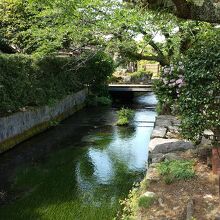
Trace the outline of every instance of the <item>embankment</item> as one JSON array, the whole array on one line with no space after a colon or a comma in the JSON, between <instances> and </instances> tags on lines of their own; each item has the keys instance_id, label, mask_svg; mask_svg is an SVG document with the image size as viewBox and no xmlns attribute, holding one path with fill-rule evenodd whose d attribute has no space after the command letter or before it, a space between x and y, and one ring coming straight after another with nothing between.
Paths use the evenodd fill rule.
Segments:
<instances>
[{"instance_id":1,"label":"embankment","mask_svg":"<svg viewBox=\"0 0 220 220\"><path fill-rule=\"evenodd\" d=\"M78 110L84 106L88 91L86 88L80 91L68 96L52 105L53 106L48 106L48 105L21 112L18 112L8 116L0 118L0 153L6 151L25 140L43 131L57 123L62 120L68 117Z\"/></svg>"}]
</instances>

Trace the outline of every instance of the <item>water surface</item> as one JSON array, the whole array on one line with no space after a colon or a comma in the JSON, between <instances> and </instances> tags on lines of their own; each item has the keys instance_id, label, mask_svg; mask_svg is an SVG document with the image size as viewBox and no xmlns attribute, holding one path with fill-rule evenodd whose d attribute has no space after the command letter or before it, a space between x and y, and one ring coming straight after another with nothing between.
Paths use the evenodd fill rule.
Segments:
<instances>
[{"instance_id":1,"label":"water surface","mask_svg":"<svg viewBox=\"0 0 220 220\"><path fill-rule=\"evenodd\" d=\"M2 199L6 201L0 206L0 219L61 219L104 220L112 219L116 214L119 209L119 200L127 196L129 191L134 183L140 181L145 173L148 154L148 148L147 148L152 130L152 122L155 118L155 111L145 108L156 104L155 97L151 93L135 97L130 105L135 111L135 118L129 127L119 127L115 126L117 109L120 105L110 108L86 108L78 112L72 117L64 121L56 127L45 132L21 144L14 149L0 156L0 189L3 194Z\"/></svg>"}]
</instances>

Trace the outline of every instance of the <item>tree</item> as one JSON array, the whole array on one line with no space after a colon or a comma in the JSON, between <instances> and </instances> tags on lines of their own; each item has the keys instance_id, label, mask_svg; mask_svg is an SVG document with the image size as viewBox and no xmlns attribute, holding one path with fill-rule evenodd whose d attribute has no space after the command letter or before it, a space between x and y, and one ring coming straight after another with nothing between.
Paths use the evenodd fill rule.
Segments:
<instances>
[{"instance_id":1,"label":"tree","mask_svg":"<svg viewBox=\"0 0 220 220\"><path fill-rule=\"evenodd\" d=\"M59 51L70 52L73 54L78 54L87 49L98 51L97 50L106 48L109 53L113 54L119 52L121 56L131 60L151 60L159 62L162 65L168 65L172 59L187 50L194 35L201 30L205 25L190 21L182 21L169 14L150 12L143 10L139 7L132 7L128 4L121 3L114 0L109 1L101 0L93 0L79 1L73 0L66 2L58 0L54 1L42 1L15 0L13 1L5 1L0 6L1 13L0 14L1 26L0 31L2 35L7 41L8 45L12 45L18 51L30 54L34 53L39 54L51 53ZM154 37L158 34L166 38L163 42L155 42ZM135 41L135 37L140 35L144 36L142 42Z\"/></svg>"},{"instance_id":2,"label":"tree","mask_svg":"<svg viewBox=\"0 0 220 220\"><path fill-rule=\"evenodd\" d=\"M80 50L88 46L99 45L97 44L98 28L103 16L102 7L104 11L110 6L111 2L99 0L91 0L79 1L75 0L65 1L58 0L54 1L46 1L42 0L38 1L24 0L15 0L13 1L4 1L0 3L0 33L7 40L10 45L15 45L18 51L29 54L36 53L40 53L42 54L55 52L62 49L63 50L68 49L75 53L80 53Z\"/></svg>"},{"instance_id":3,"label":"tree","mask_svg":"<svg viewBox=\"0 0 220 220\"><path fill-rule=\"evenodd\" d=\"M220 23L220 1L218 0L142 0L138 1L134 0L127 0L130 2L141 4L149 8L149 9L158 10L166 10L177 15L178 17L186 19L189 19L201 21L206 21L212 23Z\"/></svg>"},{"instance_id":4,"label":"tree","mask_svg":"<svg viewBox=\"0 0 220 220\"><path fill-rule=\"evenodd\" d=\"M107 32L111 35L111 37L108 43L108 48L117 49L123 58L131 59L129 61L144 60L149 60L159 62L162 66L169 65L173 60L178 58L184 54L190 47L194 40L196 35L206 29L211 28L211 25L203 22L188 21L179 19L168 13L158 13L146 11L139 7L129 7L129 5L123 5L117 8L108 19L111 25ZM141 41L134 40L138 36L143 36ZM154 37L158 37L162 39L161 41L156 41Z\"/></svg>"}]
</instances>

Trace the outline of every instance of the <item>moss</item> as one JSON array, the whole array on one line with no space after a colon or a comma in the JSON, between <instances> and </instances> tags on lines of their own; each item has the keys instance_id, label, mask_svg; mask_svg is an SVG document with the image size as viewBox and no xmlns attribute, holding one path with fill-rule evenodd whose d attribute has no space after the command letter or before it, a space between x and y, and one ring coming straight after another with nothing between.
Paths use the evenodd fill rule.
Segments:
<instances>
[{"instance_id":1,"label":"moss","mask_svg":"<svg viewBox=\"0 0 220 220\"><path fill-rule=\"evenodd\" d=\"M76 106L69 111L67 111L50 120L37 125L27 130L21 134L15 136L6 140L1 143L0 144L0 153L2 153L12 148L18 144L34 136L35 135L40 133L44 131L49 128L49 127L54 126L54 120L57 123L63 120L73 114L77 111L81 109L85 106L85 104L81 104Z\"/></svg>"}]
</instances>

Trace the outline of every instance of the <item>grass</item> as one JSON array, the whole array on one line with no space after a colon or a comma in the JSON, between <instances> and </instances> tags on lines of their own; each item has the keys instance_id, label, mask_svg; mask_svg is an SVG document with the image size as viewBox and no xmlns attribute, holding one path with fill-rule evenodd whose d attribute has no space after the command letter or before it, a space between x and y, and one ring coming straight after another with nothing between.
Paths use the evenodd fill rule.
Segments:
<instances>
[{"instance_id":1,"label":"grass","mask_svg":"<svg viewBox=\"0 0 220 220\"><path fill-rule=\"evenodd\" d=\"M126 108L123 108L117 112L117 114L118 120L116 124L119 126L127 126L129 124L130 120L132 120L134 116L134 111L130 109Z\"/></svg>"},{"instance_id":2,"label":"grass","mask_svg":"<svg viewBox=\"0 0 220 220\"><path fill-rule=\"evenodd\" d=\"M149 184L146 179L142 180L140 184L135 186L134 187L130 192L127 198L121 201L120 202L120 203L122 207L122 212L118 214L119 218L117 219L126 220L133 220L138 219L140 215L143 211L143 209L147 209L154 203L156 198L154 197L149 197L144 195L145 192L149 190ZM194 160L176 160L172 161L167 161L160 163L157 167L160 173L163 177L166 183L170 184L171 183L175 181L182 180L186 180L195 177L194 164L195 164Z\"/></svg>"},{"instance_id":3,"label":"grass","mask_svg":"<svg viewBox=\"0 0 220 220\"><path fill-rule=\"evenodd\" d=\"M139 196L138 205L140 208L148 208L154 203L155 199L154 197L141 196L140 198Z\"/></svg>"},{"instance_id":4,"label":"grass","mask_svg":"<svg viewBox=\"0 0 220 220\"><path fill-rule=\"evenodd\" d=\"M194 161L192 160L174 160L172 161L165 161L160 163L157 168L161 176L163 176L165 183L170 184L176 181L181 180L186 180L195 177L194 165Z\"/></svg>"}]
</instances>

